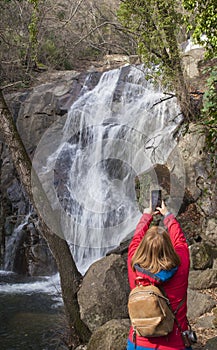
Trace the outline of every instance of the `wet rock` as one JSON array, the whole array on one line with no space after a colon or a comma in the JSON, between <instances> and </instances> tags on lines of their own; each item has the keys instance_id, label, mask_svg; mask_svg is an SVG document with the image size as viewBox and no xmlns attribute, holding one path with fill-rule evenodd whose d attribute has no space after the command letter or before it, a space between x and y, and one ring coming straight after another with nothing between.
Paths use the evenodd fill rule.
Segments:
<instances>
[{"instance_id":1,"label":"wet rock","mask_svg":"<svg viewBox=\"0 0 217 350\"><path fill-rule=\"evenodd\" d=\"M10 185L7 189L7 197L10 201L14 210L18 216L23 215L25 215L28 211L28 207L29 205L28 200L23 190L22 186L19 181L15 178L16 179L13 179Z\"/></svg>"},{"instance_id":2,"label":"wet rock","mask_svg":"<svg viewBox=\"0 0 217 350\"><path fill-rule=\"evenodd\" d=\"M37 231L32 223L30 223L27 227L29 231L30 239L30 243L28 247L28 275L33 276L44 276L51 275L57 272L57 268L56 263L45 240L42 237Z\"/></svg>"}]
</instances>

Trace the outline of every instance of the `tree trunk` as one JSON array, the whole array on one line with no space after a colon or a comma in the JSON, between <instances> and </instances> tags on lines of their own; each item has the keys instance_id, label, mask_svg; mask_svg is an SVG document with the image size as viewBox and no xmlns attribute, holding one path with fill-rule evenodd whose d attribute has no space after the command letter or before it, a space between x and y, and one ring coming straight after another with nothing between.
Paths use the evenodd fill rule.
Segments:
<instances>
[{"instance_id":1,"label":"tree trunk","mask_svg":"<svg viewBox=\"0 0 217 350\"><path fill-rule=\"evenodd\" d=\"M174 62L173 68L175 72L174 87L177 98L181 111L183 114L186 120L194 120L195 118L195 110L193 107L191 97L187 87L185 78L184 77L183 70L181 64L181 58L178 57L177 61ZM179 54L178 51L177 54Z\"/></svg>"},{"instance_id":2,"label":"tree trunk","mask_svg":"<svg viewBox=\"0 0 217 350\"><path fill-rule=\"evenodd\" d=\"M39 219L41 231L43 236L47 242L52 254L55 258L60 276L62 295L66 314L72 338L73 332L73 327L80 341L85 343L89 340L91 333L90 331L80 318L79 305L77 299L77 293L82 276L79 272L72 257L69 247L66 241L61 238L61 231L60 235L54 234L44 221L35 203L32 188L32 177L34 177L34 184L37 184L37 191L39 192L43 202L46 203L46 211L48 207L54 221L56 217L55 213L52 213L52 209L44 192L40 182L37 176L32 168L32 164L24 146L5 100L2 90L0 90L0 114L1 118L0 129L3 135L5 142L9 148L14 165L18 173L21 182L29 198L35 209ZM56 222L57 227L61 226Z\"/></svg>"},{"instance_id":3,"label":"tree trunk","mask_svg":"<svg viewBox=\"0 0 217 350\"><path fill-rule=\"evenodd\" d=\"M173 85L180 108L186 120L190 120L194 119L195 115L195 113L194 108L193 108L191 99L190 94L187 87L182 66L182 63L176 37L173 33L172 35L172 31L171 29L168 33L165 29L165 32L167 36L167 42L168 40L170 50L169 55L170 56L169 63L172 74Z\"/></svg>"},{"instance_id":4,"label":"tree trunk","mask_svg":"<svg viewBox=\"0 0 217 350\"><path fill-rule=\"evenodd\" d=\"M190 120L194 119L195 113L192 103L189 91L186 82L182 65L182 60L180 56L180 52L178 43L176 35L174 29L174 24L171 19L174 18L174 13L176 12L174 7L170 8L170 5L167 6L161 1L155 3L157 4L158 10L164 24L164 28L163 28L166 39L168 51L168 58L167 56L163 59L164 65L168 67L170 72L171 79L173 86L181 111L186 119ZM169 24L164 21L165 18L170 20Z\"/></svg>"}]
</instances>

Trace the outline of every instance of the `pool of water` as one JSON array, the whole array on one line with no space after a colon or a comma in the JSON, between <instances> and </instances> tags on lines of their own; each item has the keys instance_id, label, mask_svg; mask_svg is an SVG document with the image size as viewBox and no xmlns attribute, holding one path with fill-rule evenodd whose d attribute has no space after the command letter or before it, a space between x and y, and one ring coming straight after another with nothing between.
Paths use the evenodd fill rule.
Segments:
<instances>
[{"instance_id":1,"label":"pool of water","mask_svg":"<svg viewBox=\"0 0 217 350\"><path fill-rule=\"evenodd\" d=\"M30 278L24 277L11 273L6 273L2 271L0 274L0 350L55 350L66 349L61 339L64 331L63 308L61 297L59 293L59 281L58 276L41 278Z\"/></svg>"}]
</instances>

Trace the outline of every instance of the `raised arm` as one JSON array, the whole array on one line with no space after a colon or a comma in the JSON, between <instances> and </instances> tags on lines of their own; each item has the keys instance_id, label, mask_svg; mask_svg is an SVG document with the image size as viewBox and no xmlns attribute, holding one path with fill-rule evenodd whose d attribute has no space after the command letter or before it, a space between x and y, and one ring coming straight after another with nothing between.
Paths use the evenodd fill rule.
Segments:
<instances>
[{"instance_id":1,"label":"raised arm","mask_svg":"<svg viewBox=\"0 0 217 350\"><path fill-rule=\"evenodd\" d=\"M145 234L148 229L151 222L153 218L151 214L145 213L144 213L141 218L138 224L137 224L135 232L131 242L128 249L128 258L130 261L133 255L134 255L135 251L140 243Z\"/></svg>"},{"instance_id":2,"label":"raised arm","mask_svg":"<svg viewBox=\"0 0 217 350\"><path fill-rule=\"evenodd\" d=\"M164 223L165 225L168 229L172 243L175 249L179 246L184 244L184 245L188 246L187 245L186 239L179 223L176 219L173 214L169 214L164 220Z\"/></svg>"},{"instance_id":3,"label":"raised arm","mask_svg":"<svg viewBox=\"0 0 217 350\"><path fill-rule=\"evenodd\" d=\"M173 245L176 250L178 249L176 248L183 246L188 247L187 244L186 239L179 223L176 219L173 214L170 213L165 205L165 204L162 200L162 205L161 209L160 207L157 208L164 217L164 224L167 228Z\"/></svg>"}]
</instances>

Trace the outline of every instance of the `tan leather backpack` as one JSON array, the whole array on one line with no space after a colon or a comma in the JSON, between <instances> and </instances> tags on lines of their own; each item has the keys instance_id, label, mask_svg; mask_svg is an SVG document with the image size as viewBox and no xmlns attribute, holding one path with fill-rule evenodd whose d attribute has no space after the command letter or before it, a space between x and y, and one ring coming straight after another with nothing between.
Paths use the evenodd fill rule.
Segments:
<instances>
[{"instance_id":1,"label":"tan leather backpack","mask_svg":"<svg viewBox=\"0 0 217 350\"><path fill-rule=\"evenodd\" d=\"M137 335L147 337L152 337L165 336L173 330L174 322L175 317L169 306L169 299L163 295L162 291L157 287L153 285L143 286L144 285L139 285L131 290L128 301L128 310L132 326Z\"/></svg>"},{"instance_id":2,"label":"tan leather backpack","mask_svg":"<svg viewBox=\"0 0 217 350\"><path fill-rule=\"evenodd\" d=\"M175 311L173 311L167 296L162 285L156 286L151 284L146 286L142 285L143 278L139 276L136 278L137 286L131 290L128 301L128 310L132 326L133 326L133 340L136 350L136 335L147 337L154 337L165 336L173 330L174 322L175 321L179 330L183 340L183 344L187 347L196 342L197 342L197 337L195 332L191 328L191 327L188 321L189 330L183 332L181 327L176 317L177 312L186 299L186 294L179 303ZM160 283L160 279L155 275L149 271L142 268L136 263L135 269L151 277Z\"/></svg>"}]
</instances>

